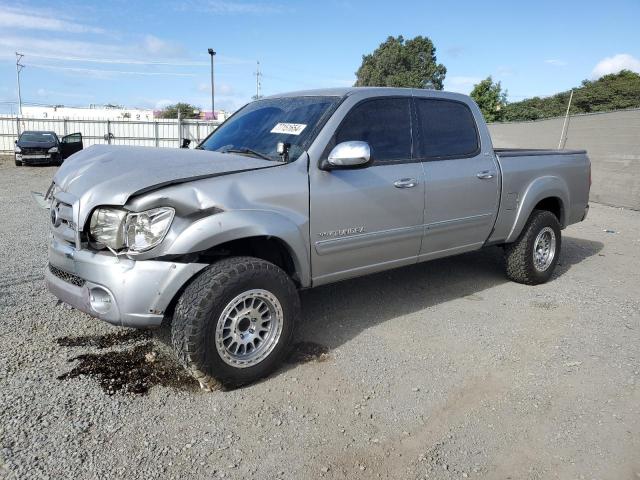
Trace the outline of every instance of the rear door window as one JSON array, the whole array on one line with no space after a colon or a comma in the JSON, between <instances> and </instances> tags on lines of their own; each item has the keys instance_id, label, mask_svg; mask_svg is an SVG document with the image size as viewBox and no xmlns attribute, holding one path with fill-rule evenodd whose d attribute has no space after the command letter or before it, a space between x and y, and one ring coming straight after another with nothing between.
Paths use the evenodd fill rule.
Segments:
<instances>
[{"instance_id":1,"label":"rear door window","mask_svg":"<svg viewBox=\"0 0 640 480\"><path fill-rule=\"evenodd\" d=\"M336 133L334 146L344 141L364 141L369 144L373 161L377 163L405 161L410 161L412 156L412 147L410 97L405 98L382 98L365 101L355 106L346 116Z\"/></svg>"},{"instance_id":2,"label":"rear door window","mask_svg":"<svg viewBox=\"0 0 640 480\"><path fill-rule=\"evenodd\" d=\"M431 160L454 158L467 158L479 154L480 147L476 123L472 113L468 106L462 102L447 100L415 98L416 112L416 118L417 156L422 159Z\"/></svg>"}]
</instances>

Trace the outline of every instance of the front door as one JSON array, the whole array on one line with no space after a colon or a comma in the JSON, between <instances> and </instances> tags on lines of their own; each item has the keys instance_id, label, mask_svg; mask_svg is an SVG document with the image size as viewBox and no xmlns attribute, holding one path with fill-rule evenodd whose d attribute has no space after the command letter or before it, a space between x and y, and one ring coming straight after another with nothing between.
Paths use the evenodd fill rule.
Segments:
<instances>
[{"instance_id":1,"label":"front door","mask_svg":"<svg viewBox=\"0 0 640 480\"><path fill-rule=\"evenodd\" d=\"M63 160L75 153L83 149L83 142L81 133L74 133L62 137L60 144L61 148L61 156Z\"/></svg>"},{"instance_id":2,"label":"front door","mask_svg":"<svg viewBox=\"0 0 640 480\"><path fill-rule=\"evenodd\" d=\"M426 181L425 220L425 234L420 254L420 261L480 248L489 236L494 224L499 202L499 171L490 145L483 147L480 141L477 126L471 111L465 103L453 100L415 97L416 112L415 133L417 140L417 154L423 161Z\"/></svg>"},{"instance_id":3,"label":"front door","mask_svg":"<svg viewBox=\"0 0 640 480\"><path fill-rule=\"evenodd\" d=\"M364 101L354 106L344 118L324 153L325 158L333 146L345 141L365 141L370 145L372 162L367 168L322 170L315 165L310 165L310 227L312 274L315 285L416 262L423 231L424 179L422 163L412 160L411 110L409 97L384 97Z\"/></svg>"}]
</instances>

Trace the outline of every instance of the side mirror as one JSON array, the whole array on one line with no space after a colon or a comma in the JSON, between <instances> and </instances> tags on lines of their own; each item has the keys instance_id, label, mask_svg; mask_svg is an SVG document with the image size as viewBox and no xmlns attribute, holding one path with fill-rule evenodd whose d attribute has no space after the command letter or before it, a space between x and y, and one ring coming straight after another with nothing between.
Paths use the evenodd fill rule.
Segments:
<instances>
[{"instance_id":1,"label":"side mirror","mask_svg":"<svg viewBox=\"0 0 640 480\"><path fill-rule=\"evenodd\" d=\"M361 141L347 141L336 145L331 151L327 160L329 169L334 168L355 168L367 166L370 162L371 158L370 148L367 142Z\"/></svg>"}]
</instances>

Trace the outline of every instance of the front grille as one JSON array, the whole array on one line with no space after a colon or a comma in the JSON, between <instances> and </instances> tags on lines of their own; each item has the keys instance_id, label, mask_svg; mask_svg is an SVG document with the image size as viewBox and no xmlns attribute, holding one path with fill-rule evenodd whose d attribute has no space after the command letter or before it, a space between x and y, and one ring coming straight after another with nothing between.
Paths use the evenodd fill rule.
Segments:
<instances>
[{"instance_id":1,"label":"front grille","mask_svg":"<svg viewBox=\"0 0 640 480\"><path fill-rule=\"evenodd\" d=\"M85 284L85 280L81 278L76 275L66 272L50 264L49 265L49 269L52 274L58 278L66 282L81 288Z\"/></svg>"},{"instance_id":2,"label":"front grille","mask_svg":"<svg viewBox=\"0 0 640 480\"><path fill-rule=\"evenodd\" d=\"M28 147L23 147L22 146L21 151L23 154L34 155L34 154L43 155L48 153L48 148Z\"/></svg>"},{"instance_id":3,"label":"front grille","mask_svg":"<svg viewBox=\"0 0 640 480\"><path fill-rule=\"evenodd\" d=\"M71 203L58 199L57 196L61 194L56 192L53 196L50 207L50 217L52 232L57 239L72 245L76 245L76 225L74 222L74 212Z\"/></svg>"}]
</instances>

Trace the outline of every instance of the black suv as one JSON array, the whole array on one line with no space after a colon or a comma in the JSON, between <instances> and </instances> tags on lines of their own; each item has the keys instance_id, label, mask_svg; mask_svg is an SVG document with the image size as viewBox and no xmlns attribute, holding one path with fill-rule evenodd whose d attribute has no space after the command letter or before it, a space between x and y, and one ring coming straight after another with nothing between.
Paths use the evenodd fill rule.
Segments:
<instances>
[{"instance_id":1,"label":"black suv","mask_svg":"<svg viewBox=\"0 0 640 480\"><path fill-rule=\"evenodd\" d=\"M14 150L15 154L15 162L16 166L21 166L25 164L55 164L59 165L69 156L83 149L82 137L81 133L75 133L65 136L60 139L55 132L49 131L24 131L16 141Z\"/></svg>"}]
</instances>

